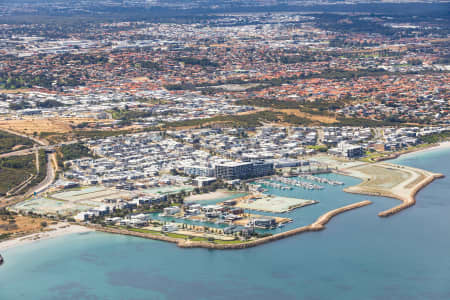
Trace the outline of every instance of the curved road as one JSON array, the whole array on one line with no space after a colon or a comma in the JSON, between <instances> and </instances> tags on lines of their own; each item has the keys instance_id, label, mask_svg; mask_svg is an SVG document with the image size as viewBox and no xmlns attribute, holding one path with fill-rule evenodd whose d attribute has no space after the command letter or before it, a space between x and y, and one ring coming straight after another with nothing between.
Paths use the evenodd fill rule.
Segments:
<instances>
[{"instance_id":1,"label":"curved road","mask_svg":"<svg viewBox=\"0 0 450 300\"><path fill-rule=\"evenodd\" d=\"M52 154L47 154L47 161L48 159L47 166L47 173L45 179L26 193L24 198L27 199L26 195L29 194L28 197L36 193L36 194L40 193L44 191L51 185L55 178L56 174L56 172L54 168L54 162L56 162L56 154L54 153L50 153Z\"/></svg>"},{"instance_id":2,"label":"curved road","mask_svg":"<svg viewBox=\"0 0 450 300\"><path fill-rule=\"evenodd\" d=\"M13 197L8 199L7 203L3 202L7 198L0 198L0 207L11 205L24 200L36 193L37 194L44 192L53 182L55 179L57 166L57 162L56 153L47 154L47 173L45 179L37 185L31 188L24 194ZM31 139L40 145L34 148L11 152L0 155L0 157L27 155L31 154L39 149L48 149L48 142L40 140L36 138L31 137L8 130L0 129L9 133L17 135Z\"/></svg>"}]
</instances>

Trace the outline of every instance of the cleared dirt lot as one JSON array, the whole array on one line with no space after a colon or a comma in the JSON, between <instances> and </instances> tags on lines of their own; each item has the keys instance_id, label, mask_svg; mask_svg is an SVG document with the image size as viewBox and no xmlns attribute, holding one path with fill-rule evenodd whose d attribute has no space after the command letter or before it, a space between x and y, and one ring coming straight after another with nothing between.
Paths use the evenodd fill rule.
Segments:
<instances>
[{"instance_id":1,"label":"cleared dirt lot","mask_svg":"<svg viewBox=\"0 0 450 300\"><path fill-rule=\"evenodd\" d=\"M61 121L56 119L33 119L29 119L11 120L4 120L0 121L0 128L8 129L13 131L18 132L24 133L28 135L32 135L36 132L38 134L42 132L49 132L66 133L71 131L72 129L68 122Z\"/></svg>"},{"instance_id":2,"label":"cleared dirt lot","mask_svg":"<svg viewBox=\"0 0 450 300\"><path fill-rule=\"evenodd\" d=\"M337 122L336 118L328 116L319 115L315 115L303 112L297 109L276 109L273 111L279 111L288 114L292 114L301 117L309 119L313 121L318 121L320 122L329 124Z\"/></svg>"},{"instance_id":3,"label":"cleared dirt lot","mask_svg":"<svg viewBox=\"0 0 450 300\"><path fill-rule=\"evenodd\" d=\"M409 179L412 175L410 173L401 170L383 166L371 165L367 165L355 168L355 169L369 177L371 179L362 183L361 186L365 186L371 188L378 188L389 189L394 187Z\"/></svg>"},{"instance_id":4,"label":"cleared dirt lot","mask_svg":"<svg viewBox=\"0 0 450 300\"><path fill-rule=\"evenodd\" d=\"M337 122L337 119L331 116L315 115L303 112L298 109L283 109L265 108L266 107L261 108L259 107L254 110L240 113L236 114L239 115L248 115L256 113L262 111L268 111L279 112L287 114L291 114L296 116L323 123L330 124Z\"/></svg>"},{"instance_id":5,"label":"cleared dirt lot","mask_svg":"<svg viewBox=\"0 0 450 300\"><path fill-rule=\"evenodd\" d=\"M73 131L72 126L78 125L82 123L94 123L98 122L107 123L111 122L113 120L100 120L92 118L22 118L24 119L4 120L0 120L0 128L7 129L17 132L23 133L28 135L32 135L35 133L39 134L42 132L63 133L67 133Z\"/></svg>"}]
</instances>

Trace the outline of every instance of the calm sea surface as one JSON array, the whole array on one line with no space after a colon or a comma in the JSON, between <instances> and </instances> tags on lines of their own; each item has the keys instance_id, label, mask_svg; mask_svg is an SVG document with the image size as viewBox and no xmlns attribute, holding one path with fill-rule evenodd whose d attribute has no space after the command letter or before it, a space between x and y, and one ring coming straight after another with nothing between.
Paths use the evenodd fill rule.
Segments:
<instances>
[{"instance_id":1,"label":"calm sea surface","mask_svg":"<svg viewBox=\"0 0 450 300\"><path fill-rule=\"evenodd\" d=\"M100 233L74 234L7 250L2 253L7 262L0 268L0 299L131 299L135 300L162 299L246 299L359 299L450 299L450 149L403 156L394 162L447 174L446 178L437 180L419 193L416 206L389 218L379 218L376 213L400 203L392 199L345 194L341 191L342 187L327 187L322 191L270 191L280 195L319 200L319 204L300 209L282 215L296 219L287 229L309 223L326 210L366 199L372 200L374 204L332 218L325 231L304 234L251 249L232 251L216 251L200 249L180 249L168 243L123 236ZM329 174L349 185L358 183L357 179Z\"/></svg>"}]
</instances>

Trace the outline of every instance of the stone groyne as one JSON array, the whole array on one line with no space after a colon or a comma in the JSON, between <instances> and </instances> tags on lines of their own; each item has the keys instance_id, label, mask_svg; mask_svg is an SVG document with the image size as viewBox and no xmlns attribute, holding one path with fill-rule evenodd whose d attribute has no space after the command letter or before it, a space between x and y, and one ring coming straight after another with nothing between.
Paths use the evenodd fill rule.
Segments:
<instances>
[{"instance_id":1,"label":"stone groyne","mask_svg":"<svg viewBox=\"0 0 450 300\"><path fill-rule=\"evenodd\" d=\"M351 204L328 212L322 215L312 224L287 231L270 236L250 241L238 243L223 244L199 241L193 241L182 239L146 233L135 232L122 229L97 226L92 226L94 230L110 233L127 235L151 239L175 243L182 248L200 248L224 250L229 249L243 249L258 246L266 243L275 241L306 232L323 230L330 219L339 214L347 211L368 205L373 202L366 200L361 202Z\"/></svg>"},{"instance_id":2,"label":"stone groyne","mask_svg":"<svg viewBox=\"0 0 450 300\"><path fill-rule=\"evenodd\" d=\"M383 163L388 167L400 168L415 173L419 176L415 181L404 183L404 186L399 185L403 190L398 191L396 186L390 189L375 187L367 187L362 185L371 181L372 177L361 176L347 170L343 170L335 171L335 173L362 179L364 181L357 185L345 188L344 191L348 193L393 198L402 201L401 204L394 207L378 213L378 217L388 217L414 205L416 202L415 197L418 192L436 179L445 177L444 175L439 173L433 173L423 170L415 168L398 165L389 164ZM408 185L414 185L411 187Z\"/></svg>"},{"instance_id":3,"label":"stone groyne","mask_svg":"<svg viewBox=\"0 0 450 300\"><path fill-rule=\"evenodd\" d=\"M423 188L432 182L436 179L445 177L443 174L434 174L429 176L414 187L411 191L409 195L401 196L390 194L386 196L398 199L402 201L403 203L387 210L383 211L378 214L379 217L388 217L401 211L412 206L416 203L415 197L418 192Z\"/></svg>"}]
</instances>

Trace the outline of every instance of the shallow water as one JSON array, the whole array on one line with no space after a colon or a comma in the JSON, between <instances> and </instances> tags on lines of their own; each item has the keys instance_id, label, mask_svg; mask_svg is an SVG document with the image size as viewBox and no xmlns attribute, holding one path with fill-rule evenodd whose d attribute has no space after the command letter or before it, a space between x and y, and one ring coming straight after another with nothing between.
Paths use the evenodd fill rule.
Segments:
<instances>
[{"instance_id":1,"label":"shallow water","mask_svg":"<svg viewBox=\"0 0 450 300\"><path fill-rule=\"evenodd\" d=\"M7 250L3 254L7 262L0 268L0 299L209 299L396 299L450 299L450 195L450 149L413 154L391 161L446 174L446 178L437 180L420 192L415 206L389 218L378 218L377 213L398 203L397 200L371 197L373 204L338 216L332 219L324 231L303 234L251 249L231 251L223 251L199 249L181 249L167 243L124 236L101 233L77 234L40 242ZM315 194L324 206L361 201L369 197L342 193L327 188L323 195ZM319 213L320 206L314 205L291 212L300 218L292 226L297 227L303 222L307 223ZM301 195L308 200L310 195Z\"/></svg>"}]
</instances>

